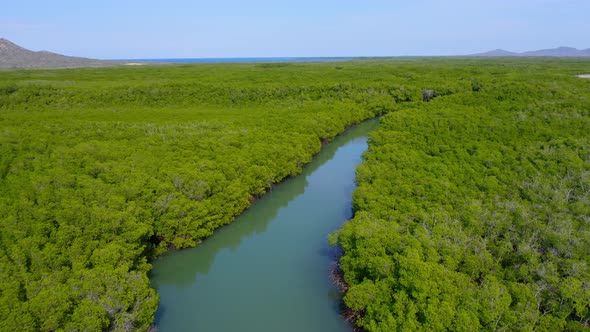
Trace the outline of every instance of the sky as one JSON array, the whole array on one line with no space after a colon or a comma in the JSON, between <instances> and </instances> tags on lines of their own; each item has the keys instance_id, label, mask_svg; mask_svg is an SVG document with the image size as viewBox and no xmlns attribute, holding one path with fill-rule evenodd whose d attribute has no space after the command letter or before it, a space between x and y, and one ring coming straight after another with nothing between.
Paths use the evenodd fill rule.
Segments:
<instances>
[{"instance_id":1,"label":"sky","mask_svg":"<svg viewBox=\"0 0 590 332\"><path fill-rule=\"evenodd\" d=\"M247 1L229 0L202 1L176 0L157 1L115 0L21 0L4 2L0 14L0 36L31 50L46 50L68 55L107 59L246 57L268 57L458 55L471 54L500 48L512 51L523 51L566 46L583 49L590 48L590 0L384 0L301 0L293 1L251 0Z\"/></svg>"}]
</instances>

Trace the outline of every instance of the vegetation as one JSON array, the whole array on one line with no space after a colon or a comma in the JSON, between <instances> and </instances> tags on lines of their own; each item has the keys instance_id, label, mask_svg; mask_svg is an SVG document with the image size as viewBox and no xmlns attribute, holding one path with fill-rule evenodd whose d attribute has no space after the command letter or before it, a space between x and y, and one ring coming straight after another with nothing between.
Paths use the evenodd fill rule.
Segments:
<instances>
[{"instance_id":1,"label":"vegetation","mask_svg":"<svg viewBox=\"0 0 590 332\"><path fill-rule=\"evenodd\" d=\"M491 329L542 326L583 327L588 317L587 223L589 82L572 77L588 68L588 60L468 60L421 59L307 64L190 65L41 71L0 72L0 330L144 330L152 323L158 297L149 285L150 260L167 249L194 246L237 216L274 183L297 173L326 142L352 124L393 110L372 140L371 150L359 174L360 188L355 195L356 218L342 229L339 238L346 252L341 262L350 289L344 300L351 308L364 313L358 324L370 330L479 326ZM434 99L428 103L421 102L423 89L434 90Z\"/></svg>"},{"instance_id":2,"label":"vegetation","mask_svg":"<svg viewBox=\"0 0 590 332\"><path fill-rule=\"evenodd\" d=\"M560 73L551 68L503 67L481 68L483 75L461 71L456 74L471 81L470 85L427 103L408 103L382 118L382 125L371 137L369 150L357 172L358 188L354 195L355 217L334 236L345 251L340 263L348 289L344 301L354 312L359 326L369 331L416 331L420 330L487 331L588 331L590 323L590 81L566 76L570 63L564 62Z\"/></svg>"},{"instance_id":3,"label":"vegetation","mask_svg":"<svg viewBox=\"0 0 590 332\"><path fill-rule=\"evenodd\" d=\"M321 147L321 142L330 139L350 125L382 113L393 104L390 97L370 94L362 85L340 84L336 78L317 82L310 78L334 71L332 67L277 68L254 65L217 65L211 66L87 69L56 71L18 71L1 73L0 102L0 212L0 330L142 330L152 324L158 297L149 286L150 259L167 249L193 246L212 233L214 229L230 222L276 182L298 173Z\"/></svg>"}]
</instances>

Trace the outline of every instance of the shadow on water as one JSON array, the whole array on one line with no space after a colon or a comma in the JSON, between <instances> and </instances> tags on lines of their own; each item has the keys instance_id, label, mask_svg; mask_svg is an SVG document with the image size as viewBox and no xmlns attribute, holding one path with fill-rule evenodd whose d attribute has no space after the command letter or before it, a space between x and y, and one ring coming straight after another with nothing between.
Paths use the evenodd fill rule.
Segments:
<instances>
[{"instance_id":1,"label":"shadow on water","mask_svg":"<svg viewBox=\"0 0 590 332\"><path fill-rule=\"evenodd\" d=\"M300 175L289 179L273 187L272 191L262 197L232 223L216 231L214 235L207 239L195 248L170 252L164 255L154 262L151 278L153 285L159 292L161 288L170 286L182 289L190 288L199 280L199 276L209 274L217 256L225 250L235 251L239 248L242 242L265 232L280 210L286 207L298 197L304 193L308 184L308 177L329 161L333 159L339 148L359 138L367 137L367 133L378 127L378 119L372 119L350 128L331 142L323 146L322 149L304 169ZM340 295L334 288L327 288L328 297L334 300L333 308L337 313ZM315 251L319 255L332 258L336 255L333 248L325 245ZM160 322L161 318L171 310L166 303L160 303L156 316L156 325ZM354 183L346 186L347 192L352 191ZM350 213L346 213L346 217L350 217Z\"/></svg>"}]
</instances>

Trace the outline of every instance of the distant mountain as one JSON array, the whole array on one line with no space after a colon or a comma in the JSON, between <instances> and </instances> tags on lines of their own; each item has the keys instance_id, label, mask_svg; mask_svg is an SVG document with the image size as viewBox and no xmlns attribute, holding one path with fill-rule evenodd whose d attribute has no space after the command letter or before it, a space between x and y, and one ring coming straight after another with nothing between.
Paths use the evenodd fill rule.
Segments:
<instances>
[{"instance_id":1,"label":"distant mountain","mask_svg":"<svg viewBox=\"0 0 590 332\"><path fill-rule=\"evenodd\" d=\"M474 54L474 56L491 57L497 57L514 56L518 56L518 53L508 51L501 49L498 49L478 54Z\"/></svg>"},{"instance_id":2,"label":"distant mountain","mask_svg":"<svg viewBox=\"0 0 590 332\"><path fill-rule=\"evenodd\" d=\"M580 50L570 47L558 47L558 48L538 50L536 51L529 51L520 53L512 52L500 49L482 53L474 54L471 56L486 57L590 57L590 49Z\"/></svg>"},{"instance_id":3,"label":"distant mountain","mask_svg":"<svg viewBox=\"0 0 590 332\"><path fill-rule=\"evenodd\" d=\"M559 48L539 50L537 51L531 51L522 53L523 56L538 56L559 57L590 57L590 49L580 50L575 48L567 47L559 47Z\"/></svg>"},{"instance_id":4,"label":"distant mountain","mask_svg":"<svg viewBox=\"0 0 590 332\"><path fill-rule=\"evenodd\" d=\"M4 38L0 38L0 69L42 69L65 68L90 67L102 67L123 64L126 62L104 60L98 60L85 58L66 56L46 51L35 52L24 48L17 45Z\"/></svg>"}]
</instances>

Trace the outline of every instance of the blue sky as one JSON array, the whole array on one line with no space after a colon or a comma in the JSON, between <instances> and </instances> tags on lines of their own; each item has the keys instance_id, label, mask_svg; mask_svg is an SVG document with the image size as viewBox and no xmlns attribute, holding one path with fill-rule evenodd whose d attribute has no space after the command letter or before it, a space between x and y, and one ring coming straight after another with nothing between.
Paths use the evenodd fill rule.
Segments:
<instances>
[{"instance_id":1,"label":"blue sky","mask_svg":"<svg viewBox=\"0 0 590 332\"><path fill-rule=\"evenodd\" d=\"M169 0L163 1L136 0L64 1L20 0L4 2L0 16L0 36L32 50L48 50L69 55L103 58L259 57L294 56L378 56L470 54L498 48L519 51L566 46L590 49L590 0L416 0L412 1L382 0L308 0L286 1L255 0L245 1L224 0L208 1Z\"/></svg>"}]
</instances>

